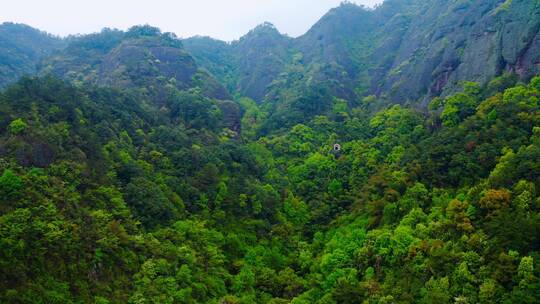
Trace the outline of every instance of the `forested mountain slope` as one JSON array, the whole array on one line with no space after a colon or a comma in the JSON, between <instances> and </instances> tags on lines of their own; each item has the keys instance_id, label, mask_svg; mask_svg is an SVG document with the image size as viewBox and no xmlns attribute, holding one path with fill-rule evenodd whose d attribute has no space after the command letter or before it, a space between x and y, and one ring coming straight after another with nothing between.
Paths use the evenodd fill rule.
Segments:
<instances>
[{"instance_id":1,"label":"forested mountain slope","mask_svg":"<svg viewBox=\"0 0 540 304\"><path fill-rule=\"evenodd\" d=\"M540 89L538 39L540 3L536 0L493 1L388 0L372 11L347 2L329 12L302 37L289 38L267 22L231 44L201 36L183 40L150 26L135 26L127 31L104 29L101 33L57 39L23 26L30 34L10 38L10 49L0 49L0 58L24 58L6 66L20 74L37 73L35 77L24 77L0 91L0 303L210 303L214 304L463 303L538 303L540 288ZM44 41L28 38L37 33Z\"/></svg>"},{"instance_id":2,"label":"forested mountain slope","mask_svg":"<svg viewBox=\"0 0 540 304\"><path fill-rule=\"evenodd\" d=\"M255 28L240 39L229 44L207 37L195 37L183 40L187 50L199 61L201 65L225 83L232 91L259 101L263 100L267 92L267 88L280 74L291 60L290 52L292 39L283 35L270 23L264 23Z\"/></svg>"},{"instance_id":3,"label":"forested mountain slope","mask_svg":"<svg viewBox=\"0 0 540 304\"><path fill-rule=\"evenodd\" d=\"M65 49L44 60L41 64L40 70L42 74L50 73L73 82L120 88L146 87L152 93L159 96L162 86L171 85L179 89L187 89L199 86L205 96L224 100L230 98L229 93L219 82L205 72L200 70L191 56L185 51L181 42L171 33L162 33L159 29L149 26L134 26L128 32L106 29L99 33L72 38Z\"/></svg>"},{"instance_id":4,"label":"forested mountain slope","mask_svg":"<svg viewBox=\"0 0 540 304\"><path fill-rule=\"evenodd\" d=\"M17 24L7 22L0 24L0 89L9 84L17 81L21 76L35 74L37 70L36 65L44 58L48 56L54 51L63 47L64 43L61 39L52 36L23 24Z\"/></svg>"},{"instance_id":5,"label":"forested mountain slope","mask_svg":"<svg viewBox=\"0 0 540 304\"><path fill-rule=\"evenodd\" d=\"M372 115L364 106L348 109L344 101L337 101L330 116L318 116L303 125L297 125L282 135L271 135L243 144L221 132L223 126L211 100L184 91L174 93L167 110L148 104L128 90L76 88L52 78L23 79L0 95L0 244L0 300L7 303L356 303L451 303L456 299L470 303L537 303L540 281L539 265L540 211L538 192L540 185L540 79L513 87L511 79L497 79L485 88L469 82L463 92L433 103L428 115L396 105ZM243 99L245 131L256 127L257 118L268 116L252 102ZM342 145L341 152L331 152L335 141Z\"/></svg>"}]
</instances>

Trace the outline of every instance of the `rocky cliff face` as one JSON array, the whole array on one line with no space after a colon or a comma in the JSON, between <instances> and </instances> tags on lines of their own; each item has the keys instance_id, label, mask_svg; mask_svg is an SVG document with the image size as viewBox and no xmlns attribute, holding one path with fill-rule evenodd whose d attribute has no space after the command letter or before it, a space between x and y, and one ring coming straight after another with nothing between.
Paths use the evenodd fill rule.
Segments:
<instances>
[{"instance_id":1,"label":"rocky cliff face","mask_svg":"<svg viewBox=\"0 0 540 304\"><path fill-rule=\"evenodd\" d=\"M202 89L205 96L220 99L230 99L230 95L223 86L205 71L200 70L192 56L186 52L180 40L168 33L162 34L159 29L144 26L134 28L127 32L106 30L99 34L84 36L79 39L75 39L67 48L44 61L41 68L42 73L51 73L74 82L85 82L97 85L124 88L131 88L138 87L153 90L159 95L161 86L172 85L181 90L188 89L196 86Z\"/></svg>"},{"instance_id":2,"label":"rocky cliff face","mask_svg":"<svg viewBox=\"0 0 540 304\"><path fill-rule=\"evenodd\" d=\"M163 77L168 80L174 78L179 88L188 88L197 70L197 65L191 56L181 48L175 45L168 45L163 43L159 37L143 37L135 39L129 39L123 42L106 55L98 67L97 82L101 85L123 87L143 86L148 83L148 79L154 79L158 77Z\"/></svg>"},{"instance_id":3,"label":"rocky cliff face","mask_svg":"<svg viewBox=\"0 0 540 304\"><path fill-rule=\"evenodd\" d=\"M431 96L445 94L455 89L461 80L469 80L484 83L506 71L518 74L521 78L526 79L539 73L540 54L538 50L538 33L540 26L540 5L538 1L515 0L511 1L454 1L448 5L448 1L430 1L430 5L423 5L410 21L402 40L394 50L388 50L395 54L390 65L380 67L385 71L372 79L371 92L386 94L394 101L416 100L426 95ZM385 52L387 48L381 47L376 52Z\"/></svg>"},{"instance_id":4,"label":"rocky cliff face","mask_svg":"<svg viewBox=\"0 0 540 304\"><path fill-rule=\"evenodd\" d=\"M455 90L464 79L483 83L505 72L517 73L523 80L540 73L539 56L540 0L481 0L477 1L415 0L387 0L373 11L350 3L345 3L329 12L304 35L295 39L287 39L268 28L260 27L237 42L230 44L221 44L221 53L228 55L210 58L203 50L199 39L191 39L185 46L211 72L221 61L224 66L234 66L224 74L229 79L236 79L236 90L259 101L266 100L272 102L277 99L271 92L271 87L279 84L280 90L297 89L304 87L323 86L333 95L352 100L364 95L373 94L384 97L395 103L418 102L426 101L432 96L444 95ZM297 77L300 68L301 77Z\"/></svg>"},{"instance_id":5,"label":"rocky cliff face","mask_svg":"<svg viewBox=\"0 0 540 304\"><path fill-rule=\"evenodd\" d=\"M222 121L223 127L228 129L233 132L235 137L241 133L241 113L239 105L233 101L219 101L218 105L222 113Z\"/></svg>"}]
</instances>

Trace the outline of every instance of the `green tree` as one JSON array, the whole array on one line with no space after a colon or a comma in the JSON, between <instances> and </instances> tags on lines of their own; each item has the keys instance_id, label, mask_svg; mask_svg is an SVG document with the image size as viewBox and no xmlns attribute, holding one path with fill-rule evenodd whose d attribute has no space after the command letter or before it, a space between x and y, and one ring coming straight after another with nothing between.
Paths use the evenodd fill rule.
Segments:
<instances>
[{"instance_id":1,"label":"green tree","mask_svg":"<svg viewBox=\"0 0 540 304\"><path fill-rule=\"evenodd\" d=\"M26 122L24 122L24 120L20 118L14 120L9 124L8 129L11 134L16 135L22 134L26 129L27 131L28 126Z\"/></svg>"},{"instance_id":2,"label":"green tree","mask_svg":"<svg viewBox=\"0 0 540 304\"><path fill-rule=\"evenodd\" d=\"M6 169L0 177L0 200L7 200L13 198L19 194L21 189L22 189L23 185L22 179L18 176L10 169Z\"/></svg>"}]
</instances>

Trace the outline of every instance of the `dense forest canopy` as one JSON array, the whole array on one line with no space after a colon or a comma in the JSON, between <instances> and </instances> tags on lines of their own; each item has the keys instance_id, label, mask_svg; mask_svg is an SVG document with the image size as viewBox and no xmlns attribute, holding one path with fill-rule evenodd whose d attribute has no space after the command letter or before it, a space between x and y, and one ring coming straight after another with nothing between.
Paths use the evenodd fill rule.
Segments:
<instances>
[{"instance_id":1,"label":"dense forest canopy","mask_svg":"<svg viewBox=\"0 0 540 304\"><path fill-rule=\"evenodd\" d=\"M540 303L540 2L538 0L425 1L388 0L373 10L346 2L328 13L301 38L284 37L271 23L262 24L237 41L227 43L206 37L182 39L149 25L135 26L126 31L107 29L95 34L58 38L20 24L0 24L0 172L0 303L213 303L217 304L280 303Z\"/></svg>"}]
</instances>

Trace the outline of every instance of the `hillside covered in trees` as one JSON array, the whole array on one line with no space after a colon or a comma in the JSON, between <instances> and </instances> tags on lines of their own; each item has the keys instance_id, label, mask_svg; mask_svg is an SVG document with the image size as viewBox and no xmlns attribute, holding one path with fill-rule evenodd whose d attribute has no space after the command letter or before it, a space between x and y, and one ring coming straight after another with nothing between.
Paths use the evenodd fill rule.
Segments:
<instances>
[{"instance_id":1,"label":"hillside covered in trees","mask_svg":"<svg viewBox=\"0 0 540 304\"><path fill-rule=\"evenodd\" d=\"M539 0L420 1L412 0L388 0L374 10L347 3L329 12L301 38L284 37L272 24L264 23L231 44L206 37L182 39L148 25L135 26L126 31L107 29L95 34L58 38L20 24L0 24L0 168L0 303L212 303L216 304L459 303L540 303L540 18Z\"/></svg>"}]
</instances>

